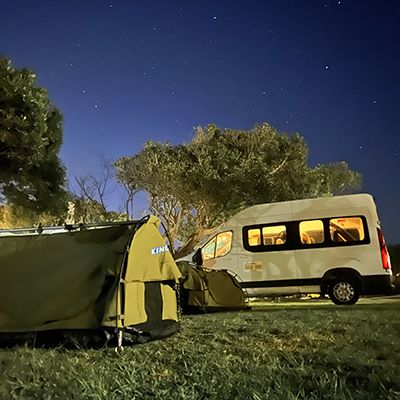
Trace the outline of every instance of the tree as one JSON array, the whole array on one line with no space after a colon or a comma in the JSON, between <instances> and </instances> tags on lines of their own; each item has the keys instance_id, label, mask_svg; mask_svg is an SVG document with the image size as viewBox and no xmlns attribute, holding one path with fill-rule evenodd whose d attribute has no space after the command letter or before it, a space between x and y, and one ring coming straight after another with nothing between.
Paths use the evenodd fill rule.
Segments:
<instances>
[{"instance_id":1,"label":"tree","mask_svg":"<svg viewBox=\"0 0 400 400\"><path fill-rule=\"evenodd\" d=\"M183 246L173 255L177 258L189 254L202 236L237 212L249 206L256 204L332 195L353 190L360 186L361 178L358 173L350 171L346 163L322 165L312 168L307 164L308 148L303 138L298 134L290 135L279 132L267 124L261 124L248 131L243 131L228 129L220 129L213 125L198 129L191 143L174 146L168 143L147 142L143 150L134 156L120 159L116 162L117 178L124 183L135 182L136 187L148 192L150 196L150 210L160 217L165 226L172 250L178 240L183 241Z\"/></svg>"},{"instance_id":2,"label":"tree","mask_svg":"<svg viewBox=\"0 0 400 400\"><path fill-rule=\"evenodd\" d=\"M75 222L89 223L90 222L120 221L129 219L129 213L109 211L107 204L107 198L113 191L113 187L116 183L114 179L114 172L112 164L110 161L102 159L97 174L88 174L75 177L76 190L70 190L72 200L74 204L74 216ZM128 205L130 193L128 193L128 199L125 203L124 208L130 210Z\"/></svg>"},{"instance_id":3,"label":"tree","mask_svg":"<svg viewBox=\"0 0 400 400\"><path fill-rule=\"evenodd\" d=\"M395 244L397 245L389 245L388 248L391 260L391 265L394 277L395 293L400 293L400 244Z\"/></svg>"},{"instance_id":4,"label":"tree","mask_svg":"<svg viewBox=\"0 0 400 400\"><path fill-rule=\"evenodd\" d=\"M36 85L36 75L29 69L15 69L9 60L1 56L0 61L0 196L3 202L7 202L38 213L45 211L58 212L65 206L66 195L65 184L65 168L61 163L58 155L62 141L62 114L51 104L46 90Z\"/></svg>"},{"instance_id":5,"label":"tree","mask_svg":"<svg viewBox=\"0 0 400 400\"><path fill-rule=\"evenodd\" d=\"M185 170L188 166L187 154L183 146L172 146L168 144L162 144L149 141L145 145L143 151L133 157L128 157L122 158L115 163L118 181L136 193L140 190L144 190L149 194L150 200L149 211L160 217L165 227L166 233L173 253L175 242L179 235L179 231L183 224L183 218L188 217L190 208L188 193L185 192L185 187L179 184L180 178L184 176Z\"/></svg>"},{"instance_id":6,"label":"tree","mask_svg":"<svg viewBox=\"0 0 400 400\"><path fill-rule=\"evenodd\" d=\"M400 244L396 244L398 245L390 245L389 244L388 249L391 259L391 264L393 272L395 275L399 273L400 271Z\"/></svg>"}]
</instances>

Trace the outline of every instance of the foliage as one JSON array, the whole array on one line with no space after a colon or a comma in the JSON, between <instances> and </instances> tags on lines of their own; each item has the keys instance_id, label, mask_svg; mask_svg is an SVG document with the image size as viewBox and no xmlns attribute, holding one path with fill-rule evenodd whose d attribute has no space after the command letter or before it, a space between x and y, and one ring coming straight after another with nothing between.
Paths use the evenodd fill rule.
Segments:
<instances>
[{"instance_id":1,"label":"foliage","mask_svg":"<svg viewBox=\"0 0 400 400\"><path fill-rule=\"evenodd\" d=\"M30 219L25 216L21 216L15 208L14 209L9 205L0 206L0 229L7 229L23 227L32 226Z\"/></svg>"},{"instance_id":2,"label":"foliage","mask_svg":"<svg viewBox=\"0 0 400 400\"><path fill-rule=\"evenodd\" d=\"M13 204L38 213L45 211L58 212L65 206L65 170L59 159L58 155L62 141L62 117L60 113L51 103L45 89L37 86L35 73L28 69L17 69L12 66L10 60L0 57L0 196L3 200Z\"/></svg>"},{"instance_id":3,"label":"foliage","mask_svg":"<svg viewBox=\"0 0 400 400\"><path fill-rule=\"evenodd\" d=\"M129 204L133 196L127 192L127 198L124 205L124 212L109 211L107 204L107 198L113 191L113 182L115 185L114 174L114 170L111 162L106 160L101 160L101 164L97 170L97 174L88 174L75 177L75 190L70 190L71 200L74 204L74 217L75 222L87 223L111 221L123 221L129 219Z\"/></svg>"},{"instance_id":4,"label":"foliage","mask_svg":"<svg viewBox=\"0 0 400 400\"><path fill-rule=\"evenodd\" d=\"M400 384L397 367L400 363L400 342L398 336L400 313L399 299L363 299L355 306L339 307L327 302L285 303L255 306L252 311L221 313L192 316L183 316L181 332L173 337L125 349L117 355L113 348L68 350L60 347L46 349L21 347L0 350L1 379L0 394L1 399L134 399L208 399L212 400L251 399L290 400L299 399L349 400L354 399L394 400L400 397Z\"/></svg>"},{"instance_id":5,"label":"foliage","mask_svg":"<svg viewBox=\"0 0 400 400\"><path fill-rule=\"evenodd\" d=\"M392 271L394 276L395 293L399 294L400 292L400 244L396 244L398 245L389 245L388 248L391 260Z\"/></svg>"},{"instance_id":6,"label":"foliage","mask_svg":"<svg viewBox=\"0 0 400 400\"><path fill-rule=\"evenodd\" d=\"M51 213L45 212L38 213L24 208L13 205L8 204L6 205L0 206L0 229L8 229L28 227L38 226L39 224L45 226L57 225L61 225L65 222L62 217L55 215Z\"/></svg>"},{"instance_id":7,"label":"foliage","mask_svg":"<svg viewBox=\"0 0 400 400\"><path fill-rule=\"evenodd\" d=\"M91 200L84 197L74 197L71 199L74 205L74 213L73 218L75 223L88 223L109 222L126 221L128 218L126 214L108 210L99 202L95 200Z\"/></svg>"},{"instance_id":8,"label":"foliage","mask_svg":"<svg viewBox=\"0 0 400 400\"><path fill-rule=\"evenodd\" d=\"M389 245L388 248L390 254L392 269L394 273L399 273L400 271L400 244L396 244L398 245Z\"/></svg>"},{"instance_id":9,"label":"foliage","mask_svg":"<svg viewBox=\"0 0 400 400\"><path fill-rule=\"evenodd\" d=\"M334 164L322 165L312 168L307 164L308 148L304 140L299 134L291 135L279 132L267 124L255 126L251 131L242 131L227 129L222 130L212 125L205 128L198 128L194 138L190 143L175 146L168 143L147 142L141 152L132 157L122 158L116 162L117 176L120 182L148 192L150 196L150 208L165 224L171 247L175 244L177 239L185 243L175 255L176 258L189 254L200 238L216 226L243 208L256 204L346 193L359 187L361 179L359 174L350 170L345 162Z\"/></svg>"}]
</instances>

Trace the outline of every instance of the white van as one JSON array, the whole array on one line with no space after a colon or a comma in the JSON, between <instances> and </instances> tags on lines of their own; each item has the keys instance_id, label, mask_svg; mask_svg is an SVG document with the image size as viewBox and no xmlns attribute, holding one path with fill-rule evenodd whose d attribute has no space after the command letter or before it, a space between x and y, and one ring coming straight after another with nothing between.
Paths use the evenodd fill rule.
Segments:
<instances>
[{"instance_id":1,"label":"white van","mask_svg":"<svg viewBox=\"0 0 400 400\"><path fill-rule=\"evenodd\" d=\"M327 293L335 304L355 304L361 295L390 293L393 288L393 278L388 251L386 247L373 197L368 194L351 195L311 199L256 205L242 211L217 228L204 245L193 255L193 262L208 269L228 269L237 274L250 297L258 297L307 293Z\"/></svg>"}]
</instances>

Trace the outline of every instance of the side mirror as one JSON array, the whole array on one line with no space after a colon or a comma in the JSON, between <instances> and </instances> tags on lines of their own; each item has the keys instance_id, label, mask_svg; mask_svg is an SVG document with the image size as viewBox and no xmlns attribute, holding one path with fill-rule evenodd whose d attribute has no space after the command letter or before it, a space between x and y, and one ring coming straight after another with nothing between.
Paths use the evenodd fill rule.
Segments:
<instances>
[{"instance_id":1,"label":"side mirror","mask_svg":"<svg viewBox=\"0 0 400 400\"><path fill-rule=\"evenodd\" d=\"M203 260L202 255L201 248L198 248L194 254L192 258L193 263L197 264L195 265L197 266L201 266L203 264Z\"/></svg>"}]
</instances>

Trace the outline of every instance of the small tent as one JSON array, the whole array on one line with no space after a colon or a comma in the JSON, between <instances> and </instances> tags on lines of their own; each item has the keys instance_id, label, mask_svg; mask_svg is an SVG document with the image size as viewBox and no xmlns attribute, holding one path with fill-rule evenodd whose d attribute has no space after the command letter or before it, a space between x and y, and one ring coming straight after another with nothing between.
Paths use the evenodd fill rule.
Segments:
<instances>
[{"instance_id":1,"label":"small tent","mask_svg":"<svg viewBox=\"0 0 400 400\"><path fill-rule=\"evenodd\" d=\"M244 293L238 280L228 270L207 270L203 268L192 266L188 261L178 261L177 265L183 276L181 287L181 304L183 312L188 313L239 310L248 309Z\"/></svg>"},{"instance_id":2,"label":"small tent","mask_svg":"<svg viewBox=\"0 0 400 400\"><path fill-rule=\"evenodd\" d=\"M142 342L171 335L179 329L176 288L181 275L159 231L159 221L154 215L138 221L100 225L73 226L67 228L47 228L36 231L18 230L0 231L0 334L11 334L60 330L100 330L118 338L119 345L123 336L133 342Z\"/></svg>"}]
</instances>

